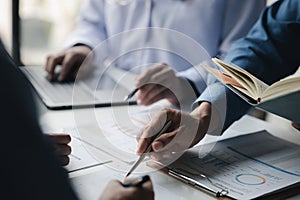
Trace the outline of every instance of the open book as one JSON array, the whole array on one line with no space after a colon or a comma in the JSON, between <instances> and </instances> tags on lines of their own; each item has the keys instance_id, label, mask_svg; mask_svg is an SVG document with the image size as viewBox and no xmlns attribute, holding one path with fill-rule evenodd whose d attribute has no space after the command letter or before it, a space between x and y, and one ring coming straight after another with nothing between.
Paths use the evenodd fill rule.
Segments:
<instances>
[{"instance_id":1,"label":"open book","mask_svg":"<svg viewBox=\"0 0 300 200\"><path fill-rule=\"evenodd\" d=\"M200 65L205 69L212 74L221 82L245 100L252 105L256 106L265 110L281 116L294 121L300 123L300 77L292 77L280 80L269 86L265 83L254 76L245 70L233 64L229 64L217 58L213 58L212 61L218 66L222 69L222 71L205 65Z\"/></svg>"}]
</instances>

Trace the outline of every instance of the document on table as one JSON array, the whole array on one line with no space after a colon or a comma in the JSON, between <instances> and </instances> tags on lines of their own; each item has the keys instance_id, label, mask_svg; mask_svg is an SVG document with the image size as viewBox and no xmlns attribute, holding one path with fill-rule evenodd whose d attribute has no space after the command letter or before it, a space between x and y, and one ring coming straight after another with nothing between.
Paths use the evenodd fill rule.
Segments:
<instances>
[{"instance_id":1,"label":"document on table","mask_svg":"<svg viewBox=\"0 0 300 200\"><path fill-rule=\"evenodd\" d=\"M239 199L251 199L268 194L300 182L300 146L286 141L271 135L266 130L254 133L218 141L210 152L199 152L201 145L191 149L184 153L182 157L167 167L170 174L186 182L198 187L208 189L216 193L221 192L232 198Z\"/></svg>"},{"instance_id":2,"label":"document on table","mask_svg":"<svg viewBox=\"0 0 300 200\"><path fill-rule=\"evenodd\" d=\"M70 144L72 151L69 157L70 157L70 161L68 165L65 167L69 173L72 172L87 168L92 167L99 165L105 164L111 162L109 159L100 161L87 150L88 147L81 142L78 138L72 137L72 140Z\"/></svg>"},{"instance_id":3,"label":"document on table","mask_svg":"<svg viewBox=\"0 0 300 200\"><path fill-rule=\"evenodd\" d=\"M151 119L154 114L160 109L169 105L165 102L160 102L162 103L149 106L145 107L141 106L136 107L134 106L130 106L126 109L123 107L111 107L111 111L106 113L106 115L101 114L97 115L98 130L91 130L94 128L90 127L82 128L80 136L82 140L92 145L98 149L126 163L131 164L135 161L138 157L136 153L138 142L137 144L136 137L137 135L142 129Z\"/></svg>"},{"instance_id":4,"label":"document on table","mask_svg":"<svg viewBox=\"0 0 300 200\"><path fill-rule=\"evenodd\" d=\"M79 174L76 172L70 175L70 179L73 186L80 199L85 200L95 200L99 198L109 181L116 179L122 182L124 179L124 173L114 170L104 165L103 166L99 166L97 170L90 172L92 173ZM191 200L183 195L185 191L179 194L175 192L170 191L166 188L169 184L164 185L156 183L155 179L152 179L155 195L155 199L158 200L172 199ZM150 178L154 176L150 174ZM178 190L184 189L183 187ZM199 199L199 195L198 196Z\"/></svg>"},{"instance_id":5,"label":"document on table","mask_svg":"<svg viewBox=\"0 0 300 200\"><path fill-rule=\"evenodd\" d=\"M65 129L64 132L66 132L70 134L72 138L70 144L72 151L69 157L71 159L70 160L69 164L65 167L69 173L72 172L91 167L104 164L111 162L111 160L106 158L101 157L101 159L92 153L91 154L91 149L92 147L86 144L82 141L80 139L75 129Z\"/></svg>"}]
</instances>

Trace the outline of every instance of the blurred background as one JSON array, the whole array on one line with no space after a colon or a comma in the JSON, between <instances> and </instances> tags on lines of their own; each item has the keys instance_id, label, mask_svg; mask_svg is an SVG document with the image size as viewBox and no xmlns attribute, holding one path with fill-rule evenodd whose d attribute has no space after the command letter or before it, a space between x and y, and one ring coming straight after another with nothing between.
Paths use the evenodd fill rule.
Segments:
<instances>
[{"instance_id":1,"label":"blurred background","mask_svg":"<svg viewBox=\"0 0 300 200\"><path fill-rule=\"evenodd\" d=\"M35 65L44 65L47 54L56 53L63 48L65 39L69 36L70 32L74 30L79 14L82 5L85 0L19 0L20 32L20 59L24 65L30 66ZM12 54L12 18L13 3L16 0L0 0L0 36L4 43L10 54ZM254 109L251 114L259 118L278 123L288 127L293 131L295 130L290 126L290 122L278 117L260 110ZM268 0L268 5L269 5L277 0Z\"/></svg>"},{"instance_id":2,"label":"blurred background","mask_svg":"<svg viewBox=\"0 0 300 200\"><path fill-rule=\"evenodd\" d=\"M66 38L75 27L82 3L86 0L19 0L20 30L20 59L24 65L43 65L45 61L46 57L49 53L54 53L62 49ZM9 52L12 53L12 4L15 0L0 0L0 35ZM268 4L269 4L276 0L268 0Z\"/></svg>"},{"instance_id":3,"label":"blurred background","mask_svg":"<svg viewBox=\"0 0 300 200\"><path fill-rule=\"evenodd\" d=\"M20 24L20 58L23 64L28 65L40 65L44 64L46 57L49 53L55 53L63 48L64 42L67 37L75 27L79 11L84 0L20 0L19 6ZM12 6L13 0L0 0L0 35L7 49L12 53Z\"/></svg>"}]
</instances>

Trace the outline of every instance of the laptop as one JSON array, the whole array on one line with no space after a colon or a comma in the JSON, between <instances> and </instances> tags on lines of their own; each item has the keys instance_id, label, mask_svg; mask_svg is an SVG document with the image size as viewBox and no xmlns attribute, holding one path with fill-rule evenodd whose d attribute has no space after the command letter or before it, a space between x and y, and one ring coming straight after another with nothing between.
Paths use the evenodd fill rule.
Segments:
<instances>
[{"instance_id":1,"label":"laptop","mask_svg":"<svg viewBox=\"0 0 300 200\"><path fill-rule=\"evenodd\" d=\"M136 104L135 100L124 101L124 97L130 93L130 91L134 89L134 83L135 75L123 70L112 67L104 72L102 72L96 68L91 71L88 76L73 82L57 83L59 82L49 82L47 79L47 73L43 66L27 66L25 67L20 67L21 70L25 75L45 105L50 109L68 109L72 108L95 107L118 105Z\"/></svg>"}]
</instances>

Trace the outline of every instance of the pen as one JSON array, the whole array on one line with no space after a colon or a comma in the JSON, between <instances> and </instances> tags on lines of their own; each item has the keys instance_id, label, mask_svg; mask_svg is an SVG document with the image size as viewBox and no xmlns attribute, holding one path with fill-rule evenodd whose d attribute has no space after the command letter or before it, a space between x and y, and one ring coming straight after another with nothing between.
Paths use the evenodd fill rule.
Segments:
<instances>
[{"instance_id":1,"label":"pen","mask_svg":"<svg viewBox=\"0 0 300 200\"><path fill-rule=\"evenodd\" d=\"M133 186L138 187L142 185L144 185L142 184L150 180L150 177L147 175L143 175L145 176L138 177L131 180L127 182L123 183L124 188L125 187L129 187Z\"/></svg>"},{"instance_id":2,"label":"pen","mask_svg":"<svg viewBox=\"0 0 300 200\"><path fill-rule=\"evenodd\" d=\"M198 188L207 192L208 193L213 195L217 197L223 197L227 195L229 193L227 189L220 189L219 191L215 191L215 190L203 184L198 181L194 180L194 179L179 173L173 170L169 170L169 175L182 181L188 184ZM207 176L201 176L206 179L212 184L210 180L205 177Z\"/></svg>"},{"instance_id":3,"label":"pen","mask_svg":"<svg viewBox=\"0 0 300 200\"><path fill-rule=\"evenodd\" d=\"M129 99L133 97L138 90L138 88L135 89L126 96L124 97L124 101L128 101Z\"/></svg>"},{"instance_id":4,"label":"pen","mask_svg":"<svg viewBox=\"0 0 300 200\"><path fill-rule=\"evenodd\" d=\"M147 147L137 160L135 162L129 171L126 175L125 177L128 177L137 167L143 160L148 152L150 152L153 141L157 138L169 128L171 124L171 123L170 119L162 128L158 133L153 136L152 136L151 140L148 145Z\"/></svg>"}]
</instances>

